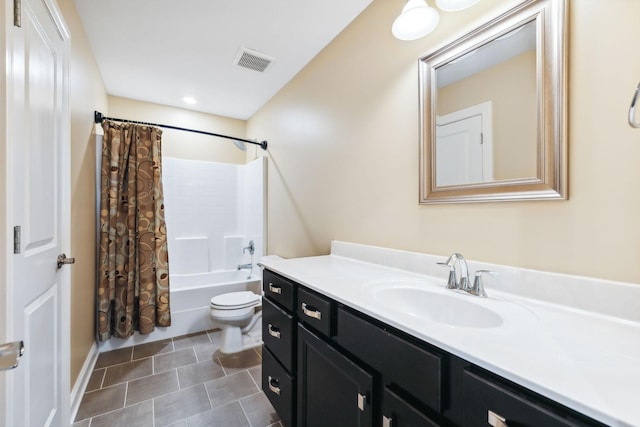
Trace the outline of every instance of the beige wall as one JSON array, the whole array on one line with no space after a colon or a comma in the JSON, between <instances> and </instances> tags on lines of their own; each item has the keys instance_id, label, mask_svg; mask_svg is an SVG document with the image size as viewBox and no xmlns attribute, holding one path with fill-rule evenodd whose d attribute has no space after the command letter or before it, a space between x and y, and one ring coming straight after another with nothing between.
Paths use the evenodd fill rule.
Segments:
<instances>
[{"instance_id":1,"label":"beige wall","mask_svg":"<svg viewBox=\"0 0 640 427\"><path fill-rule=\"evenodd\" d=\"M80 22L73 0L57 0L71 34L70 93L71 127L71 255L77 258L71 270L71 340L70 383L73 387L94 341L95 332L94 323L94 296L96 243L95 236L95 139L92 135L93 110L107 110L107 97L98 68Z\"/></svg>"},{"instance_id":2,"label":"beige wall","mask_svg":"<svg viewBox=\"0 0 640 427\"><path fill-rule=\"evenodd\" d=\"M246 121L213 115L182 109L113 96L109 96L109 116L124 119L136 120L182 127L231 136L246 138ZM247 154L236 148L231 140L170 129L164 129L163 134L163 156L186 159L210 161L239 164L245 164Z\"/></svg>"},{"instance_id":3,"label":"beige wall","mask_svg":"<svg viewBox=\"0 0 640 427\"><path fill-rule=\"evenodd\" d=\"M438 89L437 100L438 115L447 114L489 101L492 101L493 139L493 158L494 176L495 180L513 179L537 176L536 169L537 162L536 137L537 114L536 87L536 52L532 50L477 73L467 78Z\"/></svg>"},{"instance_id":4,"label":"beige wall","mask_svg":"<svg viewBox=\"0 0 640 427\"><path fill-rule=\"evenodd\" d=\"M429 37L413 42L401 42L391 37L390 26L402 7L402 1L377 0L248 122L248 136L259 135L270 140L268 187L268 252L288 257L328 253L331 238L443 255L458 251L471 259L522 267L640 283L640 131L631 129L625 122L631 96L640 76L640 55L630 54L630 40L640 40L640 28L635 17L640 16L639 0L571 0L569 56L569 149L570 201L547 201L418 206L418 120L417 59L462 31L517 1L484 1L463 12L441 14L440 26Z\"/></svg>"}]
</instances>

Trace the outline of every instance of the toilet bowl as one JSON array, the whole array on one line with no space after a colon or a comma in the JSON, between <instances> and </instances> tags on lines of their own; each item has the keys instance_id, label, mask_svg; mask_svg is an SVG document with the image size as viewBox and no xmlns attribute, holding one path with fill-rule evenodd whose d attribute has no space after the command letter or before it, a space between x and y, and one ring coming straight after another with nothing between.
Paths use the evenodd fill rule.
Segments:
<instances>
[{"instance_id":1,"label":"toilet bowl","mask_svg":"<svg viewBox=\"0 0 640 427\"><path fill-rule=\"evenodd\" d=\"M210 303L210 316L216 326L222 329L220 345L220 352L227 354L234 353L260 346L262 342L261 337L261 296L249 291L238 291L219 295L211 298Z\"/></svg>"}]
</instances>

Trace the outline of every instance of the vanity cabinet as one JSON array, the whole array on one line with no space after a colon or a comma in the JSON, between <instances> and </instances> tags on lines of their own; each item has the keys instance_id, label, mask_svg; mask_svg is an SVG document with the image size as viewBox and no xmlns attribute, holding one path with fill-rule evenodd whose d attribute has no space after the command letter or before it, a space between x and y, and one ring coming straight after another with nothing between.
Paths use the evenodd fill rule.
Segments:
<instances>
[{"instance_id":1,"label":"vanity cabinet","mask_svg":"<svg viewBox=\"0 0 640 427\"><path fill-rule=\"evenodd\" d=\"M296 404L296 335L296 318L295 311L296 285L291 281L268 270L264 270L263 275L262 332L263 343L262 362L262 388L286 427L294 427Z\"/></svg>"},{"instance_id":2,"label":"vanity cabinet","mask_svg":"<svg viewBox=\"0 0 640 427\"><path fill-rule=\"evenodd\" d=\"M340 352L300 324L298 330L298 427L321 427L334 426L371 427L373 420L372 404L373 394L373 374L358 365Z\"/></svg>"},{"instance_id":3,"label":"vanity cabinet","mask_svg":"<svg viewBox=\"0 0 640 427\"><path fill-rule=\"evenodd\" d=\"M265 269L263 279L266 299L263 304L263 389L287 427L424 427L447 426L475 427L484 426L556 427L565 426L582 427L603 425L443 350L420 340L353 309L270 271ZM290 336L286 341L282 339L284 332Z\"/></svg>"}]
</instances>

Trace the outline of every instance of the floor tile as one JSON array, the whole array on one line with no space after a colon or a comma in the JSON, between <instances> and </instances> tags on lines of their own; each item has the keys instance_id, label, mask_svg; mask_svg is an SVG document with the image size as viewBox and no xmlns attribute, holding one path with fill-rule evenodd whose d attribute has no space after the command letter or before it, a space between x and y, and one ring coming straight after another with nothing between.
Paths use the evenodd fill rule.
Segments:
<instances>
[{"instance_id":1,"label":"floor tile","mask_svg":"<svg viewBox=\"0 0 640 427\"><path fill-rule=\"evenodd\" d=\"M211 380L225 376L225 373L221 366L212 360L208 360L203 362L195 363L181 367L177 369L180 388L186 388L197 384L201 384Z\"/></svg>"},{"instance_id":2,"label":"floor tile","mask_svg":"<svg viewBox=\"0 0 640 427\"><path fill-rule=\"evenodd\" d=\"M212 343L207 332L200 332L202 333L190 334L179 337L173 338L174 345L176 350L179 350L184 348L196 346L197 345L208 344Z\"/></svg>"},{"instance_id":3,"label":"floor tile","mask_svg":"<svg viewBox=\"0 0 640 427\"><path fill-rule=\"evenodd\" d=\"M106 352L100 353L94 369L96 369L132 361L132 347L127 348L119 349Z\"/></svg>"},{"instance_id":4,"label":"floor tile","mask_svg":"<svg viewBox=\"0 0 640 427\"><path fill-rule=\"evenodd\" d=\"M170 370L162 373L149 376L128 382L128 388L127 392L126 405L127 406L179 390L177 375L176 370Z\"/></svg>"},{"instance_id":5,"label":"floor tile","mask_svg":"<svg viewBox=\"0 0 640 427\"><path fill-rule=\"evenodd\" d=\"M154 414L156 427L165 426L197 414L201 412L208 411L211 407L204 385L196 385L196 386L165 395L158 397L154 399Z\"/></svg>"},{"instance_id":6,"label":"floor tile","mask_svg":"<svg viewBox=\"0 0 640 427\"><path fill-rule=\"evenodd\" d=\"M261 390L262 386L262 371L261 366L259 366L248 370L249 373L256 384Z\"/></svg>"},{"instance_id":7,"label":"floor tile","mask_svg":"<svg viewBox=\"0 0 640 427\"><path fill-rule=\"evenodd\" d=\"M104 368L93 371L88 382L85 392L93 391L101 388L106 368Z\"/></svg>"},{"instance_id":8,"label":"floor tile","mask_svg":"<svg viewBox=\"0 0 640 427\"><path fill-rule=\"evenodd\" d=\"M174 369L183 366L193 363L196 363L197 361L193 348L187 348L185 349L176 351L169 353L161 354L153 357L154 361L154 373L159 373L170 369Z\"/></svg>"},{"instance_id":9,"label":"floor tile","mask_svg":"<svg viewBox=\"0 0 640 427\"><path fill-rule=\"evenodd\" d=\"M153 412L153 402L149 400L144 402L105 414L91 419L91 427L154 427Z\"/></svg>"},{"instance_id":10,"label":"floor tile","mask_svg":"<svg viewBox=\"0 0 640 427\"><path fill-rule=\"evenodd\" d=\"M259 393L240 400L240 402L252 426L268 426L279 421L280 419L275 410L263 392Z\"/></svg>"},{"instance_id":11,"label":"floor tile","mask_svg":"<svg viewBox=\"0 0 640 427\"><path fill-rule=\"evenodd\" d=\"M168 427L189 427L186 419L185 419L178 421L169 425ZM229 427L231 427L230 425Z\"/></svg>"},{"instance_id":12,"label":"floor tile","mask_svg":"<svg viewBox=\"0 0 640 427\"><path fill-rule=\"evenodd\" d=\"M187 419L188 427L251 427L247 418L240 404L236 401L193 416Z\"/></svg>"},{"instance_id":13,"label":"floor tile","mask_svg":"<svg viewBox=\"0 0 640 427\"><path fill-rule=\"evenodd\" d=\"M158 341L148 343L134 346L133 353L133 360L141 359L159 354L170 352L174 350L173 342L169 337L169 339Z\"/></svg>"},{"instance_id":14,"label":"floor tile","mask_svg":"<svg viewBox=\"0 0 640 427\"><path fill-rule=\"evenodd\" d=\"M219 344L215 343L211 343L207 344L194 346L194 350L196 354L198 361L213 360L219 356Z\"/></svg>"},{"instance_id":15,"label":"floor tile","mask_svg":"<svg viewBox=\"0 0 640 427\"><path fill-rule=\"evenodd\" d=\"M110 387L84 394L75 420L81 420L108 412L116 410L124 407L124 401L126 389L126 384L121 384Z\"/></svg>"},{"instance_id":16,"label":"floor tile","mask_svg":"<svg viewBox=\"0 0 640 427\"><path fill-rule=\"evenodd\" d=\"M72 426L73 427L89 427L91 420L92 419L88 418L87 419L73 423Z\"/></svg>"},{"instance_id":17,"label":"floor tile","mask_svg":"<svg viewBox=\"0 0 640 427\"><path fill-rule=\"evenodd\" d=\"M211 342L216 343L220 343L221 336L222 332L220 329L214 329L216 330L211 330L207 331L208 334L211 341Z\"/></svg>"},{"instance_id":18,"label":"floor tile","mask_svg":"<svg viewBox=\"0 0 640 427\"><path fill-rule=\"evenodd\" d=\"M228 375L255 367L261 365L261 357L252 349L238 353L220 356L219 360Z\"/></svg>"},{"instance_id":19,"label":"floor tile","mask_svg":"<svg viewBox=\"0 0 640 427\"><path fill-rule=\"evenodd\" d=\"M250 395L254 394L259 391L256 385L251 378L247 371L224 377L205 383L206 388L213 408L221 406Z\"/></svg>"},{"instance_id":20,"label":"floor tile","mask_svg":"<svg viewBox=\"0 0 640 427\"><path fill-rule=\"evenodd\" d=\"M107 387L116 384L151 375L153 374L153 365L151 357L139 360L108 367L106 371L103 383L103 387Z\"/></svg>"}]
</instances>

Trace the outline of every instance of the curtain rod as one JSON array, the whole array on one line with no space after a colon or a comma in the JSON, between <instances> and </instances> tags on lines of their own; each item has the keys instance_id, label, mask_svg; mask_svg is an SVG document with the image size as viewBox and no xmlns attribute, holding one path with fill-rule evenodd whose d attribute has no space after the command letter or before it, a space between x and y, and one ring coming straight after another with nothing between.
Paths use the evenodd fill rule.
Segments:
<instances>
[{"instance_id":1,"label":"curtain rod","mask_svg":"<svg viewBox=\"0 0 640 427\"><path fill-rule=\"evenodd\" d=\"M122 119L110 117L106 117L101 113L97 111L94 111L94 115L95 123L100 124L104 120L110 120L120 122L124 122L159 127L169 129L184 131L207 135L219 137L243 142L260 146L263 150L267 150L267 141L258 142L246 139L239 138L215 133L204 131L185 128L169 125Z\"/></svg>"}]
</instances>

